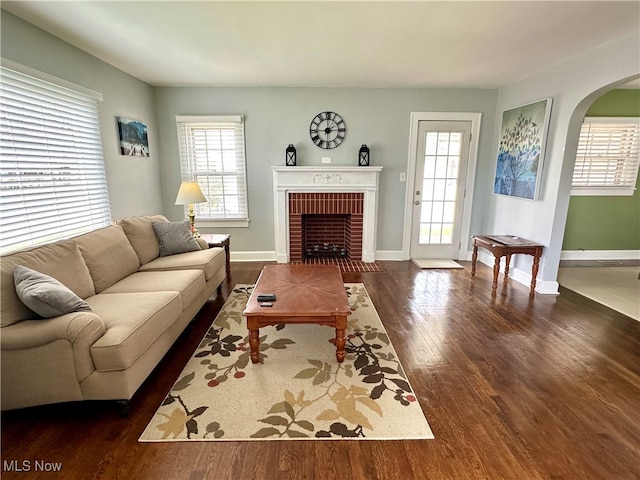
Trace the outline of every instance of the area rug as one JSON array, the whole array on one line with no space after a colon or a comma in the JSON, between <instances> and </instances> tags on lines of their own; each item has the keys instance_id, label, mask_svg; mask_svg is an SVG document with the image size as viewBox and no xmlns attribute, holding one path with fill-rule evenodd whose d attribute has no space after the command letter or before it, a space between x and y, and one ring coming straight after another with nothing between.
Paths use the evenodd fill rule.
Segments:
<instances>
[{"instance_id":1,"label":"area rug","mask_svg":"<svg viewBox=\"0 0 640 480\"><path fill-rule=\"evenodd\" d=\"M465 267L452 260L446 259L415 259L411 258L412 262L422 269L461 269Z\"/></svg>"},{"instance_id":2,"label":"area rug","mask_svg":"<svg viewBox=\"0 0 640 480\"><path fill-rule=\"evenodd\" d=\"M252 290L252 285L236 285L189 362L140 437L140 442L185 441L223 441L321 439L430 439L434 437L395 351L362 283L345 284L352 312L348 319L346 358L342 365L335 360L335 346L329 341L336 335L333 328L317 325L280 325L261 328L260 333L261 363L250 363L246 321L241 313Z\"/></svg>"}]
</instances>

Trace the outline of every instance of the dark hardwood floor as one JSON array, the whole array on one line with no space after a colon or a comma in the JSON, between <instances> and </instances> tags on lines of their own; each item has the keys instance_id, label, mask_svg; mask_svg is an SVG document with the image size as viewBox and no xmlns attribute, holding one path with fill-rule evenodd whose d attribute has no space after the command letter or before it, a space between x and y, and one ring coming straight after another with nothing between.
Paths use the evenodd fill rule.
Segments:
<instances>
[{"instance_id":1,"label":"dark hardwood floor","mask_svg":"<svg viewBox=\"0 0 640 480\"><path fill-rule=\"evenodd\" d=\"M138 443L138 437L186 363L234 284L255 282L263 263L233 263L231 281L224 285L222 296L210 301L133 398L129 418L121 418L111 402L88 402L40 407L2 413L2 479L60 478L69 479L311 479L399 479L628 480L640 478L640 323L565 289L560 296L528 296L528 288L513 281L504 289L501 281L496 297L491 298L491 268L479 264L475 281L470 278L470 262L461 270L420 270L409 262L381 262L384 273L344 274L345 281L364 283L400 357L436 438L430 441L281 441ZM36 461L61 464L61 473L36 472ZM22 468L27 460L30 472L8 472L13 460Z\"/></svg>"}]
</instances>

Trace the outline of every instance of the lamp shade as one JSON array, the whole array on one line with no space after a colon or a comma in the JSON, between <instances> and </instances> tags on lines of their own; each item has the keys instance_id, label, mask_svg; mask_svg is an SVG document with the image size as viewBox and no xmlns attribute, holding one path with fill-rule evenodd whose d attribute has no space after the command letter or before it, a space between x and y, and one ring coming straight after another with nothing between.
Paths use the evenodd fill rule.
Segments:
<instances>
[{"instance_id":1,"label":"lamp shade","mask_svg":"<svg viewBox=\"0 0 640 480\"><path fill-rule=\"evenodd\" d=\"M175 205L186 205L190 204L207 202L207 200L200 188L197 182L182 182L180 186L179 191L176 198Z\"/></svg>"}]
</instances>

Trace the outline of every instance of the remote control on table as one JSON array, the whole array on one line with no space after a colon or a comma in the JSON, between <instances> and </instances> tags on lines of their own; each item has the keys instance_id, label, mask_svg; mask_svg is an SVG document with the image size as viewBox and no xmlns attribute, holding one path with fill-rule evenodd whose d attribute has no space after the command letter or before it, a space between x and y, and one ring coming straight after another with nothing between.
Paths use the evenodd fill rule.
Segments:
<instances>
[{"instance_id":1,"label":"remote control on table","mask_svg":"<svg viewBox=\"0 0 640 480\"><path fill-rule=\"evenodd\" d=\"M276 300L276 295L274 294L270 294L266 293L264 294L259 294L257 298L258 302L272 302Z\"/></svg>"},{"instance_id":2,"label":"remote control on table","mask_svg":"<svg viewBox=\"0 0 640 480\"><path fill-rule=\"evenodd\" d=\"M269 302L261 302L260 305L262 307L272 307L273 305L273 303Z\"/></svg>"}]
</instances>

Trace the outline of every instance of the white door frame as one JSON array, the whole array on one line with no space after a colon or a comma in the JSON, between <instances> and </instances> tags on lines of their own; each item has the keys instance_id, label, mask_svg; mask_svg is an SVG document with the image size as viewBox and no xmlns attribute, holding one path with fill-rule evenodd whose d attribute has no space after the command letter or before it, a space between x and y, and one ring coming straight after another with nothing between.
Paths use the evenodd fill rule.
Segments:
<instances>
[{"instance_id":1,"label":"white door frame","mask_svg":"<svg viewBox=\"0 0 640 480\"><path fill-rule=\"evenodd\" d=\"M420 121L471 121L471 139L469 147L469 157L468 161L463 212L461 227L460 247L458 251L458 259L467 260L468 253L471 210L478 152L478 145L481 117L482 113L464 112L412 112L410 118L410 126L409 149L407 169L404 227L402 256L404 260L410 260L410 251L413 208L416 161L418 142L418 129Z\"/></svg>"}]
</instances>

